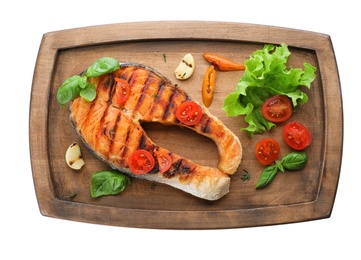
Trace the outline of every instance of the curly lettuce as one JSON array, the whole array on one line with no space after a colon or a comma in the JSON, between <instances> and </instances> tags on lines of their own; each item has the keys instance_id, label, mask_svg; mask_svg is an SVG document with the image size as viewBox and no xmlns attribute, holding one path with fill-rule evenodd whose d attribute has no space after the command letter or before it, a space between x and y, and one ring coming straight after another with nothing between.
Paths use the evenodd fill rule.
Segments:
<instances>
[{"instance_id":1,"label":"curly lettuce","mask_svg":"<svg viewBox=\"0 0 361 260\"><path fill-rule=\"evenodd\" d=\"M266 130L270 130L275 124L265 119L261 113L261 108L266 99L275 95L285 95L290 98L294 107L300 104L305 104L308 100L308 96L298 87L304 86L309 89L313 80L316 78L315 74L316 68L307 62L303 63L304 69L296 68L287 69L287 63L288 59L291 54L286 44L282 44L277 46L270 44L266 44L263 49L255 51L245 63L246 69L244 74L239 81L235 91L226 96L222 107L227 116L232 116L245 115L245 120L249 125L245 128L240 128L252 136L256 133L262 133Z\"/></svg>"}]
</instances>

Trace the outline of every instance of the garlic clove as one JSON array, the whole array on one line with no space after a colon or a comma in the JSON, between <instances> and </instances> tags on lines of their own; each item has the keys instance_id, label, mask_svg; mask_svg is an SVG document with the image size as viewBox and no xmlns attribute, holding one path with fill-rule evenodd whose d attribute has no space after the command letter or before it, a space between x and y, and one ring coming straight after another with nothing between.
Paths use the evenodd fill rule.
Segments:
<instances>
[{"instance_id":1,"label":"garlic clove","mask_svg":"<svg viewBox=\"0 0 361 260\"><path fill-rule=\"evenodd\" d=\"M193 73L195 68L195 64L193 56L189 53L185 55L175 70L175 74L176 78L180 80L184 80L189 78L191 77Z\"/></svg>"},{"instance_id":2,"label":"garlic clove","mask_svg":"<svg viewBox=\"0 0 361 260\"><path fill-rule=\"evenodd\" d=\"M65 157L67 165L71 168L76 170L80 170L85 163L81 155L81 151L79 145L75 142L74 141L67 149Z\"/></svg>"}]
</instances>

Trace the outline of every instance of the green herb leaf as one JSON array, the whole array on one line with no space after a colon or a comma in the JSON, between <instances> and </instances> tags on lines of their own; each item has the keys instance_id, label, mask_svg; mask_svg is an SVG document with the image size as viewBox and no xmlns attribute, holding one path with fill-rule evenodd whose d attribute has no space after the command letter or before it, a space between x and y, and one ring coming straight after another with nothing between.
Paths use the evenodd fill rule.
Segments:
<instances>
[{"instance_id":1,"label":"green herb leaf","mask_svg":"<svg viewBox=\"0 0 361 260\"><path fill-rule=\"evenodd\" d=\"M266 186L271 182L278 172L278 170L277 166L272 165L267 167L262 171L262 172L260 177L256 185L256 187L257 189L262 188Z\"/></svg>"},{"instance_id":2,"label":"green herb leaf","mask_svg":"<svg viewBox=\"0 0 361 260\"><path fill-rule=\"evenodd\" d=\"M95 61L87 70L85 76L74 75L65 80L58 90L57 95L57 101L63 105L71 101L81 95L85 100L90 101L94 100L96 96L96 90L94 85L88 82L88 78L102 75L108 73L112 72L120 67L119 63L116 59L107 57L103 57Z\"/></svg>"},{"instance_id":3,"label":"green herb leaf","mask_svg":"<svg viewBox=\"0 0 361 260\"><path fill-rule=\"evenodd\" d=\"M241 180L244 181L249 181L251 177L248 171L244 170L243 169L244 174L241 176Z\"/></svg>"},{"instance_id":4,"label":"green herb leaf","mask_svg":"<svg viewBox=\"0 0 361 260\"><path fill-rule=\"evenodd\" d=\"M315 74L316 68L306 62L304 64L304 70L297 68L293 68L287 69L287 64L290 53L286 44L282 44L277 47L273 45L265 44L263 49L255 51L245 63L246 69L242 77L239 81L234 92L230 93L224 100L223 108L227 116L232 116L245 115L245 120L250 126L240 129L248 132L251 136L255 133L261 133L274 127L275 125L267 120L261 115L260 111L263 104L266 99L277 94L288 96L292 101L294 107L300 104L303 104L308 101L308 96L298 88L303 86L310 88L312 82L315 78Z\"/></svg>"},{"instance_id":5,"label":"green herb leaf","mask_svg":"<svg viewBox=\"0 0 361 260\"><path fill-rule=\"evenodd\" d=\"M93 83L88 82L86 87L80 91L80 96L86 100L86 101L90 102L94 100L96 96L96 89Z\"/></svg>"},{"instance_id":6,"label":"green herb leaf","mask_svg":"<svg viewBox=\"0 0 361 260\"><path fill-rule=\"evenodd\" d=\"M57 92L57 93L56 97L58 102L63 105L77 97L79 95L81 88L79 85L80 76L75 75L71 77L70 77L64 81L64 82L60 87Z\"/></svg>"},{"instance_id":7,"label":"green herb leaf","mask_svg":"<svg viewBox=\"0 0 361 260\"><path fill-rule=\"evenodd\" d=\"M93 198L105 195L112 195L117 194L123 191L128 183L130 183L130 178L127 176L114 170L107 170L103 171L97 172L92 175L91 182L91 195Z\"/></svg>"},{"instance_id":8,"label":"green herb leaf","mask_svg":"<svg viewBox=\"0 0 361 260\"><path fill-rule=\"evenodd\" d=\"M87 77L93 77L102 75L112 72L117 69L120 68L120 64L119 63L116 59L108 57L104 57L97 60L87 69L86 74Z\"/></svg>"},{"instance_id":9,"label":"green herb leaf","mask_svg":"<svg viewBox=\"0 0 361 260\"><path fill-rule=\"evenodd\" d=\"M285 170L284 165L283 167L282 162L276 160L275 162L275 166L281 171L284 172Z\"/></svg>"},{"instance_id":10,"label":"green herb leaf","mask_svg":"<svg viewBox=\"0 0 361 260\"><path fill-rule=\"evenodd\" d=\"M79 87L82 89L86 88L87 86L87 76L81 76L78 80Z\"/></svg>"},{"instance_id":11,"label":"green herb leaf","mask_svg":"<svg viewBox=\"0 0 361 260\"><path fill-rule=\"evenodd\" d=\"M263 170L259 179L256 185L256 188L262 188L268 185L273 179L279 170L283 172L286 170L284 169L291 170L300 170L304 168L306 166L308 158L307 154L304 152L292 152L283 157L281 161L275 161L275 164L267 167Z\"/></svg>"},{"instance_id":12,"label":"green herb leaf","mask_svg":"<svg viewBox=\"0 0 361 260\"><path fill-rule=\"evenodd\" d=\"M77 194L77 192L74 192L70 194L67 196L71 199L75 198Z\"/></svg>"},{"instance_id":13,"label":"green herb leaf","mask_svg":"<svg viewBox=\"0 0 361 260\"><path fill-rule=\"evenodd\" d=\"M307 163L308 157L306 153L304 152L292 152L287 155L283 157L281 163L284 168L290 170L299 170L304 168Z\"/></svg>"},{"instance_id":14,"label":"green herb leaf","mask_svg":"<svg viewBox=\"0 0 361 260\"><path fill-rule=\"evenodd\" d=\"M156 183L152 183L150 187L153 191L156 187L157 186Z\"/></svg>"}]
</instances>

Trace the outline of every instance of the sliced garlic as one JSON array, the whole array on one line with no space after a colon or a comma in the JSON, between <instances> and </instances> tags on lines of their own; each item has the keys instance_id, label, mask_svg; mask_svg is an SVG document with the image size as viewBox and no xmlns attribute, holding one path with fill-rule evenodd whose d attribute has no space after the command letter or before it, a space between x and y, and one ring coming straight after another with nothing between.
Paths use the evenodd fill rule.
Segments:
<instances>
[{"instance_id":1,"label":"sliced garlic","mask_svg":"<svg viewBox=\"0 0 361 260\"><path fill-rule=\"evenodd\" d=\"M67 149L65 157L67 165L71 168L77 170L81 169L84 164L85 164L83 158L82 160L81 151L79 145L75 142L74 141Z\"/></svg>"},{"instance_id":2,"label":"sliced garlic","mask_svg":"<svg viewBox=\"0 0 361 260\"><path fill-rule=\"evenodd\" d=\"M187 79L192 76L193 73L195 68L195 64L193 56L189 53L188 52L183 58L176 69L175 70L175 75L177 79L183 80Z\"/></svg>"}]
</instances>

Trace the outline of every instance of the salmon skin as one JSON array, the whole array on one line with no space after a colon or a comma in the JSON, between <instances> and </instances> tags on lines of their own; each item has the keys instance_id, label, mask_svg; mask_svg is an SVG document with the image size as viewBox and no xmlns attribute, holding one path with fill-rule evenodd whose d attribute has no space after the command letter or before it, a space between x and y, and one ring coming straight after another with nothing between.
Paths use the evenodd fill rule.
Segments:
<instances>
[{"instance_id":1,"label":"salmon skin","mask_svg":"<svg viewBox=\"0 0 361 260\"><path fill-rule=\"evenodd\" d=\"M114 169L134 177L167 184L203 199L210 200L217 200L229 192L230 180L229 174L233 174L237 169L240 163L242 155L242 148L239 139L205 108L201 106L203 115L200 122L192 126L187 126L181 123L176 117L176 109L185 101L192 100L190 96L179 87L171 83L171 81L152 68L134 63L121 63L120 68L111 73L89 79L96 87L97 96L92 102L88 102L79 96L70 103L70 120L77 133L88 149L100 159ZM177 125L187 127L199 133L212 139L218 147L219 159L217 168L199 165L191 160L183 157L157 145L150 139L142 127L140 122L157 122L167 125ZM132 153L140 148L148 151L152 154L157 151L165 152L172 158L171 168L162 174L157 163L151 171L143 175L135 174L130 170L128 161ZM115 90L115 77L125 80L130 84L131 93L124 105L120 106L116 103Z\"/></svg>"}]
</instances>

